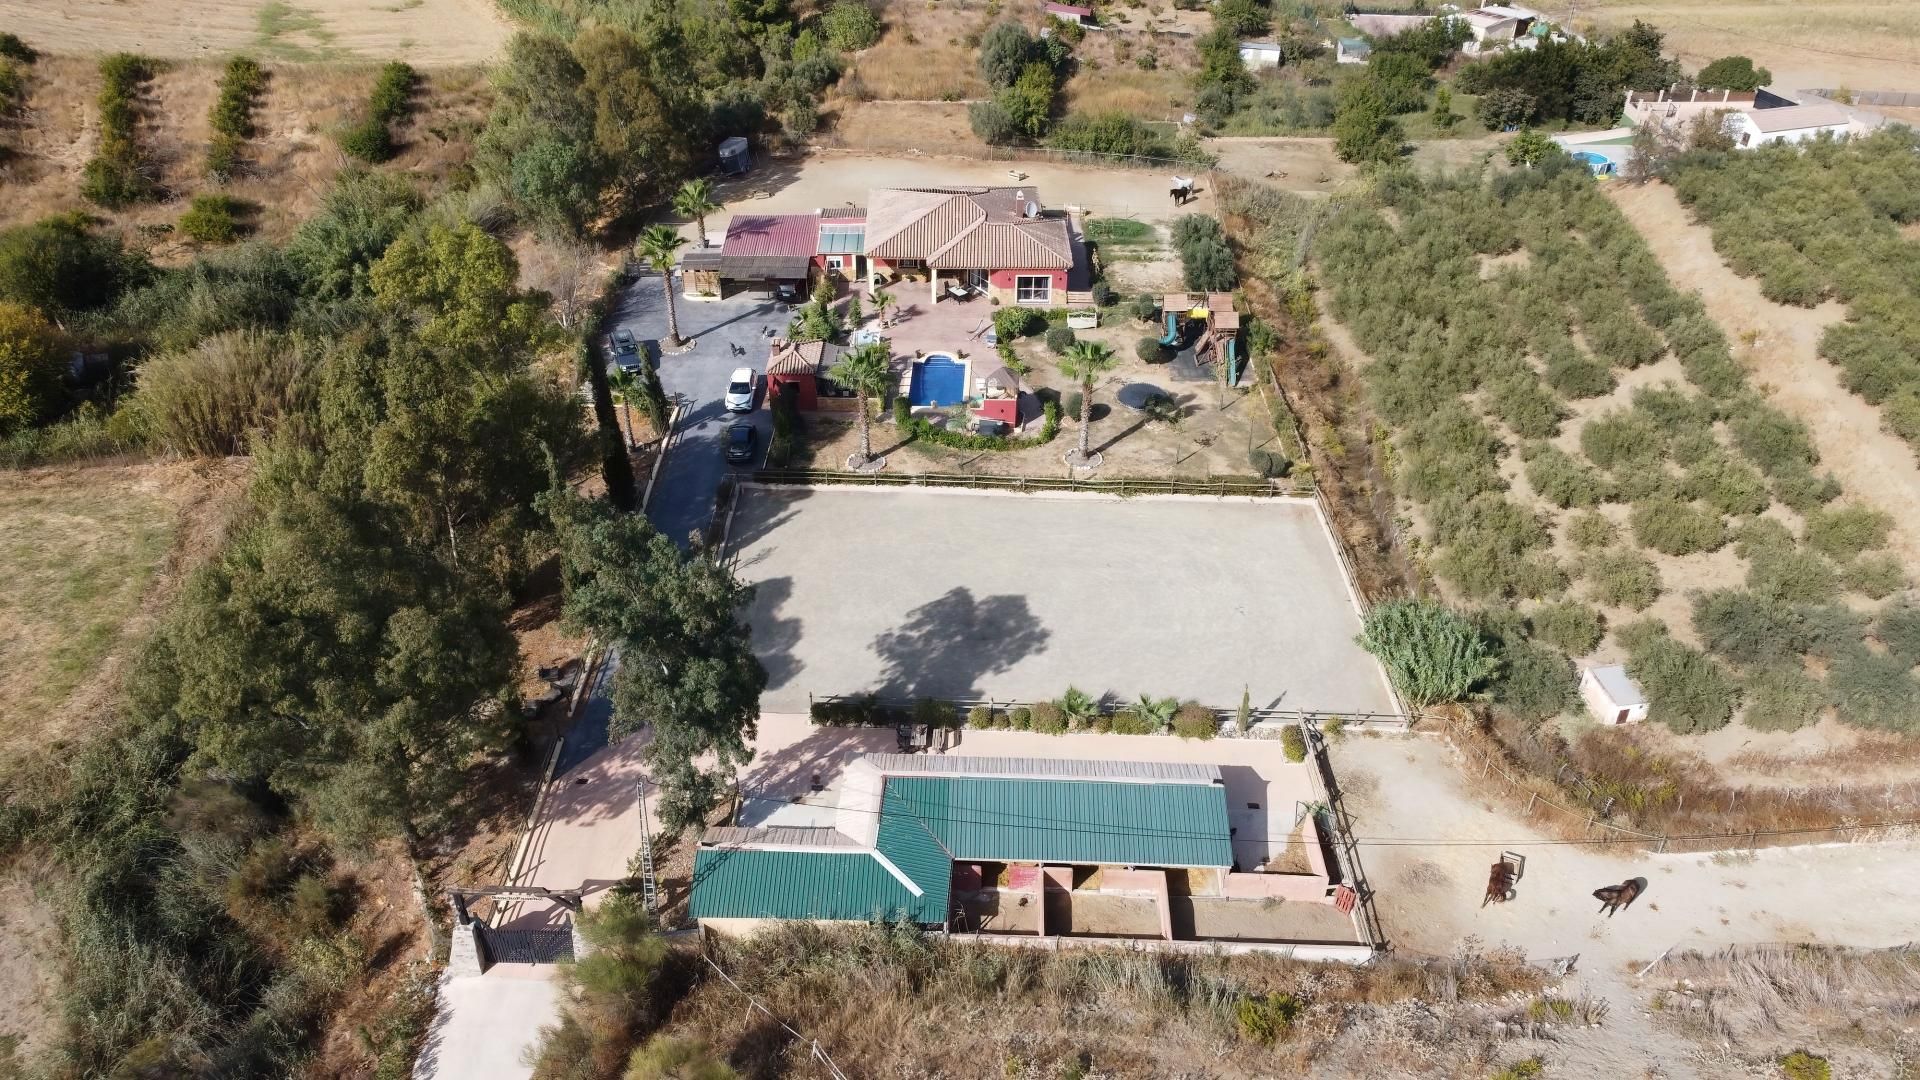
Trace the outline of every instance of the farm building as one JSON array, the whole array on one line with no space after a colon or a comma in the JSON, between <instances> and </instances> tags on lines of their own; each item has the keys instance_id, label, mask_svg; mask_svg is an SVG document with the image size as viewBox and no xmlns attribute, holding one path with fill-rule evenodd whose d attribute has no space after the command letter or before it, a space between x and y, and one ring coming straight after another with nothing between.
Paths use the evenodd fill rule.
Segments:
<instances>
[{"instance_id":1,"label":"farm building","mask_svg":"<svg viewBox=\"0 0 1920 1080\"><path fill-rule=\"evenodd\" d=\"M1292 835L1270 849L1248 846L1231 825L1222 767L1212 765L868 753L848 761L835 802L803 823L708 829L697 847L691 913L707 930L745 934L771 920L862 921L878 917L991 937L1123 936L1171 941L1208 939L1211 928L1238 925L1284 906L1289 915L1281 939L1351 943L1352 891L1333 882L1316 817L1302 812ZM1299 859L1281 864L1297 844Z\"/></svg>"},{"instance_id":2,"label":"farm building","mask_svg":"<svg viewBox=\"0 0 1920 1080\"><path fill-rule=\"evenodd\" d=\"M1082 26L1092 25L1094 21L1094 13L1092 7L1053 2L1043 4L1045 12L1052 18Z\"/></svg>"},{"instance_id":3,"label":"farm building","mask_svg":"<svg viewBox=\"0 0 1920 1080\"><path fill-rule=\"evenodd\" d=\"M1423 27L1434 19L1435 15L1416 15L1356 13L1347 16L1347 21L1361 33L1375 39L1391 38L1407 31Z\"/></svg>"},{"instance_id":4,"label":"farm building","mask_svg":"<svg viewBox=\"0 0 1920 1080\"><path fill-rule=\"evenodd\" d=\"M1269 68L1276 68L1281 65L1283 58L1282 47L1275 42L1261 41L1244 41L1239 43L1238 50L1241 61L1248 70L1253 71Z\"/></svg>"},{"instance_id":5,"label":"farm building","mask_svg":"<svg viewBox=\"0 0 1920 1080\"><path fill-rule=\"evenodd\" d=\"M1608 724L1638 723L1646 719L1648 704L1645 694L1620 665L1609 665L1583 669L1579 685L1581 697L1596 720Z\"/></svg>"},{"instance_id":6,"label":"farm building","mask_svg":"<svg viewBox=\"0 0 1920 1080\"><path fill-rule=\"evenodd\" d=\"M1472 9L1456 16L1465 22L1472 37L1465 50L1470 53L1519 41L1534 33L1534 26L1545 17L1533 9L1518 6L1495 4Z\"/></svg>"},{"instance_id":7,"label":"farm building","mask_svg":"<svg viewBox=\"0 0 1920 1080\"><path fill-rule=\"evenodd\" d=\"M1757 146L1780 142L1795 143L1814 138L1824 133L1837 138L1846 136L1852 128L1848 113L1839 106L1821 103L1774 108L1742 110L1730 114L1728 118L1738 145L1744 147Z\"/></svg>"}]
</instances>

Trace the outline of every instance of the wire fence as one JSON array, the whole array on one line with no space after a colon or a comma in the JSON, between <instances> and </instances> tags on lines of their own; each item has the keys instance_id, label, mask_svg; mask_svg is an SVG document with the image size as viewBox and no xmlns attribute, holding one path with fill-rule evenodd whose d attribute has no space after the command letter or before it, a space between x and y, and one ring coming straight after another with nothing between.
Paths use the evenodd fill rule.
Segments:
<instances>
[{"instance_id":1,"label":"wire fence","mask_svg":"<svg viewBox=\"0 0 1920 1080\"><path fill-rule=\"evenodd\" d=\"M1317 723L1309 722L1302 725L1313 766L1309 771L1316 793L1326 805L1329 838L1334 845L1343 880L1355 893L1356 924L1367 944L1376 954L1390 950L1390 944L1376 910L1373 891L1366 877L1354 835L1353 822L1333 772L1325 737Z\"/></svg>"}]
</instances>

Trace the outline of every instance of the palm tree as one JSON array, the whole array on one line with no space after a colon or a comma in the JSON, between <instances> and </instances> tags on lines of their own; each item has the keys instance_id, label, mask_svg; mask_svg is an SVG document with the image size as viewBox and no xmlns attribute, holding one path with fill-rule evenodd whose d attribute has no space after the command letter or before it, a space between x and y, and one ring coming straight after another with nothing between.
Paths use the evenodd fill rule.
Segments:
<instances>
[{"instance_id":1,"label":"palm tree","mask_svg":"<svg viewBox=\"0 0 1920 1080\"><path fill-rule=\"evenodd\" d=\"M1095 342L1079 341L1070 347L1058 363L1061 371L1069 377L1079 381L1082 393L1078 455L1080 464L1084 465L1090 460L1089 439L1090 415L1095 380L1114 366L1116 357L1111 348Z\"/></svg>"},{"instance_id":2,"label":"palm tree","mask_svg":"<svg viewBox=\"0 0 1920 1080\"><path fill-rule=\"evenodd\" d=\"M638 248L640 256L650 267L663 275L663 285L666 299L670 342L676 349L685 343L679 332L672 277L677 250L687 242L671 226L653 225L645 229L639 239Z\"/></svg>"},{"instance_id":3,"label":"palm tree","mask_svg":"<svg viewBox=\"0 0 1920 1080\"><path fill-rule=\"evenodd\" d=\"M1144 719L1155 732L1164 731L1170 728L1173 718L1179 707L1179 699L1171 697L1157 699L1150 695L1143 693L1133 708L1134 712Z\"/></svg>"},{"instance_id":4,"label":"palm tree","mask_svg":"<svg viewBox=\"0 0 1920 1080\"><path fill-rule=\"evenodd\" d=\"M895 299L887 292L881 291L875 293L872 298L874 310L883 328L887 326L887 311L895 305Z\"/></svg>"},{"instance_id":5,"label":"palm tree","mask_svg":"<svg viewBox=\"0 0 1920 1080\"><path fill-rule=\"evenodd\" d=\"M633 373L613 365L607 373L609 388L614 400L621 406L626 425L626 439L629 449L635 444L631 411L633 399L641 394L640 381Z\"/></svg>"},{"instance_id":6,"label":"palm tree","mask_svg":"<svg viewBox=\"0 0 1920 1080\"><path fill-rule=\"evenodd\" d=\"M694 219L698 228L701 248L708 246L705 216L722 208L713 198L713 186L710 179L701 178L686 181L673 196L672 205L676 214Z\"/></svg>"},{"instance_id":7,"label":"palm tree","mask_svg":"<svg viewBox=\"0 0 1920 1080\"><path fill-rule=\"evenodd\" d=\"M1091 728L1101 713L1100 701L1076 687L1069 686L1057 704L1066 718L1071 730L1083 730Z\"/></svg>"},{"instance_id":8,"label":"palm tree","mask_svg":"<svg viewBox=\"0 0 1920 1080\"><path fill-rule=\"evenodd\" d=\"M858 399L859 433L858 462L863 466L873 463L870 436L869 397L884 394L891 378L890 350L882 343L871 343L846 352L828 371L828 376L833 382L854 390Z\"/></svg>"}]
</instances>

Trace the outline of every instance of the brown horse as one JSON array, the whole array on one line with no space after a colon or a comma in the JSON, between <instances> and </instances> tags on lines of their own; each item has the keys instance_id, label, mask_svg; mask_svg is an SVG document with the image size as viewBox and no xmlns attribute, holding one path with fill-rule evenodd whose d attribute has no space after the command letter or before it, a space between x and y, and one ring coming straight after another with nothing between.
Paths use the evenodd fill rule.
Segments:
<instances>
[{"instance_id":1,"label":"brown horse","mask_svg":"<svg viewBox=\"0 0 1920 1080\"><path fill-rule=\"evenodd\" d=\"M1634 878L1617 885L1607 886L1594 891L1594 897L1602 901L1601 911L1606 913L1610 919L1616 911L1630 906L1644 890L1647 884L1645 878Z\"/></svg>"}]
</instances>

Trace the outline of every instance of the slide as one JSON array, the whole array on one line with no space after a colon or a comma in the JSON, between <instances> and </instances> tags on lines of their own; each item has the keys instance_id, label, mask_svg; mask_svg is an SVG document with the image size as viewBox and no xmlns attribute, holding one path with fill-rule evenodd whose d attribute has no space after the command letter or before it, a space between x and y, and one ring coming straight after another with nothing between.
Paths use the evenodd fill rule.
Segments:
<instances>
[{"instance_id":1,"label":"slide","mask_svg":"<svg viewBox=\"0 0 1920 1080\"><path fill-rule=\"evenodd\" d=\"M1179 321L1180 315L1176 312L1165 312L1166 332L1160 342L1164 346L1176 347L1180 345L1182 336Z\"/></svg>"},{"instance_id":2,"label":"slide","mask_svg":"<svg viewBox=\"0 0 1920 1080\"><path fill-rule=\"evenodd\" d=\"M1228 386L1237 386L1239 382L1239 359L1237 355L1237 339L1230 338L1225 341L1224 353L1226 360L1226 377Z\"/></svg>"}]
</instances>

